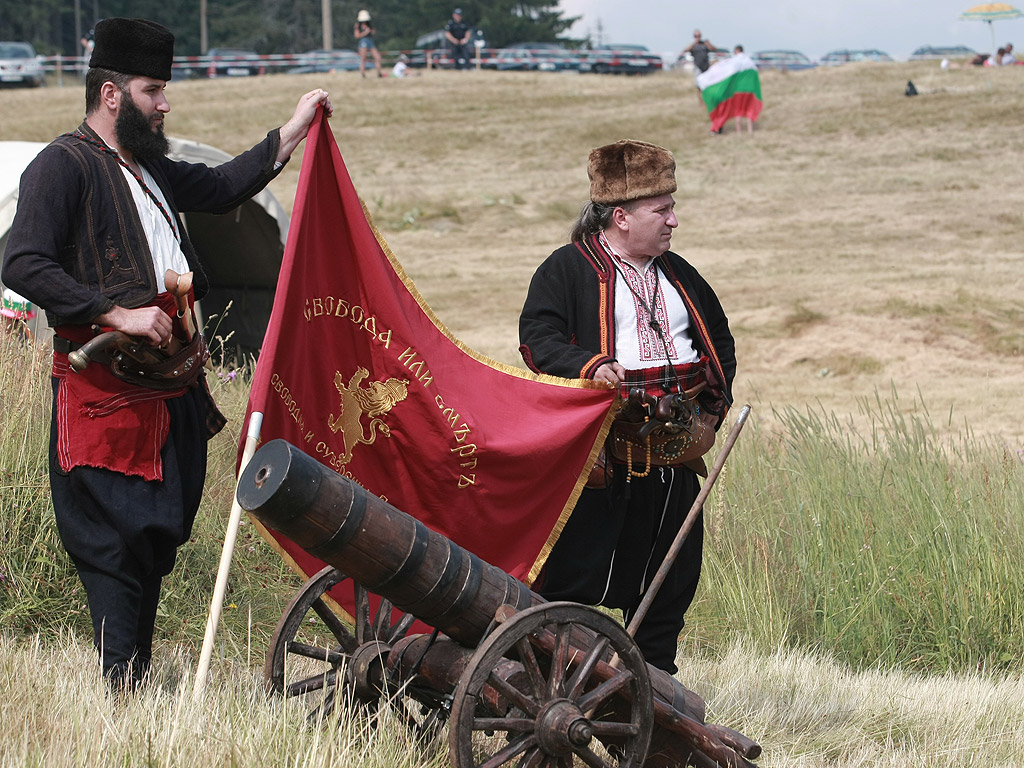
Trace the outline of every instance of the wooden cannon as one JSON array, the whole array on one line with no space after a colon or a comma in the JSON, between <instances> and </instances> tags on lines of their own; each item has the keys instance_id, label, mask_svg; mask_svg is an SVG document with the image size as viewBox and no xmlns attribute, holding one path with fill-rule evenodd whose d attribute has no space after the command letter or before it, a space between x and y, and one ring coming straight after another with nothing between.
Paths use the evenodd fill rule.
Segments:
<instances>
[{"instance_id":1,"label":"wooden cannon","mask_svg":"<svg viewBox=\"0 0 1024 768\"><path fill-rule=\"evenodd\" d=\"M383 700L402 702L400 710L417 731L436 732L448 720L449 755L455 768L519 766L714 766L752 767L761 750L755 742L731 729L704 722L704 701L665 672L646 664L629 634L609 615L573 602L548 602L510 575L484 561L284 441L276 439L259 448L240 477L237 496L241 507L330 566L308 580L289 604L272 639L265 671L269 689L310 702L311 717L323 717L341 694L374 707ZM349 582L354 596L354 624L330 609L328 591ZM432 634L409 634L415 619L436 629Z\"/></svg>"}]
</instances>

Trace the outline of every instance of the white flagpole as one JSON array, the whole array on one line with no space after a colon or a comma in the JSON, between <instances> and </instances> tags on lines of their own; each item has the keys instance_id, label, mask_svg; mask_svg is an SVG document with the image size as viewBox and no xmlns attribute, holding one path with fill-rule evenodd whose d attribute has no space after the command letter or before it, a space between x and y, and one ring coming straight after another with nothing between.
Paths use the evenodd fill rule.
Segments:
<instances>
[{"instance_id":1,"label":"white flagpole","mask_svg":"<svg viewBox=\"0 0 1024 768\"><path fill-rule=\"evenodd\" d=\"M193 688L193 700L198 701L204 691L209 668L212 657L216 629L219 622L224 600L228 576L242 511L241 507L237 500L237 477L236 480L236 492L233 499L208 619L202 648ZM258 444L262 425L263 413L253 412L250 418L239 471L240 476L254 453Z\"/></svg>"}]
</instances>

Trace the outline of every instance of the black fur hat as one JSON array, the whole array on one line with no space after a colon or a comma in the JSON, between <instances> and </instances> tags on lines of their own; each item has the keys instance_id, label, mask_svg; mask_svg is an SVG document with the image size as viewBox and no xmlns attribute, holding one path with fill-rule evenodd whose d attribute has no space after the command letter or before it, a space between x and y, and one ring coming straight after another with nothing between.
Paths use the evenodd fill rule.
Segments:
<instances>
[{"instance_id":1,"label":"black fur hat","mask_svg":"<svg viewBox=\"0 0 1024 768\"><path fill-rule=\"evenodd\" d=\"M157 23L142 19L130 19L113 17L102 20L95 25L95 46L88 65L93 68L103 68L126 74L143 76L166 81L171 80L174 36L168 29Z\"/></svg>"}]
</instances>

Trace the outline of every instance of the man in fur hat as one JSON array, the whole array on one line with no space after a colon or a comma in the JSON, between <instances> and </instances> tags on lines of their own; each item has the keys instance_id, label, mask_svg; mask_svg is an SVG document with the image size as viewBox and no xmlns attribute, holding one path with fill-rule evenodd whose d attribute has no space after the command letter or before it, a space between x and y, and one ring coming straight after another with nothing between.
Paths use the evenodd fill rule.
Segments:
<instances>
[{"instance_id":1,"label":"man in fur hat","mask_svg":"<svg viewBox=\"0 0 1024 768\"><path fill-rule=\"evenodd\" d=\"M681 382L707 381L700 406L714 415L717 430L728 409L735 367L734 344L725 314L713 290L689 263L668 249L678 221L674 212L675 162L670 151L648 143L626 140L592 150L589 160L590 197L572 231L570 244L557 249L535 272L520 320L520 351L531 370L562 377L598 379L620 389L623 398L635 386L655 397L678 391ZM535 588L547 598L620 608L629 623L699 492L698 475L690 466L644 466L644 457L636 455L632 466L607 459L606 470L584 489L550 555ZM703 527L699 519L634 637L648 662L674 674L677 643L685 612L694 597L701 570Z\"/></svg>"},{"instance_id":2,"label":"man in fur hat","mask_svg":"<svg viewBox=\"0 0 1024 768\"><path fill-rule=\"evenodd\" d=\"M277 174L306 135L318 105L332 113L328 93L318 89L303 95L290 119L245 153L215 168L168 160L164 125L170 106L164 92L171 75L174 37L164 26L143 19L109 18L98 23L86 83L86 119L77 129L56 139L37 156L21 177L19 206L8 237L3 266L3 282L45 309L54 334L53 403L50 449L50 481L58 531L85 587L104 675L115 686L135 686L149 669L161 580L173 567L177 548L189 539L204 485L208 439L225 423L211 400L203 377L153 388L116 377L111 366L96 362L80 372L70 370L68 354L93 337L95 328L122 332L153 348L173 349L197 344L186 317L177 318L175 299L164 287L167 270L193 274L191 301L202 297L209 285L201 262L182 223L180 211L227 213L262 190ZM192 362L207 354L203 345Z\"/></svg>"}]
</instances>

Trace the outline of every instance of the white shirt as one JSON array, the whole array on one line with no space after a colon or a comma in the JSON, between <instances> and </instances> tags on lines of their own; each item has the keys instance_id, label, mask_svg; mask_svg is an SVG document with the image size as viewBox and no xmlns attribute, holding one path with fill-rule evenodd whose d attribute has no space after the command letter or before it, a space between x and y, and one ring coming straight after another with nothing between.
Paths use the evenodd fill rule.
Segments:
<instances>
[{"instance_id":1,"label":"white shirt","mask_svg":"<svg viewBox=\"0 0 1024 768\"><path fill-rule=\"evenodd\" d=\"M615 346L614 354L618 362L630 371L664 365L697 362L699 358L689 334L690 317L682 298L663 271L657 268L652 258L643 270L620 258L602 235L601 241L612 255L616 270L614 298ZM653 311L669 347L667 355L659 335L650 325L650 312Z\"/></svg>"},{"instance_id":2,"label":"white shirt","mask_svg":"<svg viewBox=\"0 0 1024 768\"><path fill-rule=\"evenodd\" d=\"M129 169L122 166L122 171L132 191L133 198L152 253L158 294L165 292L164 276L168 268L180 274L189 271L189 266L180 246L179 234L173 231L170 224L153 200L147 195ZM171 216L171 210L159 186L145 167L140 165L143 180L153 194L160 202L166 212Z\"/></svg>"}]
</instances>

